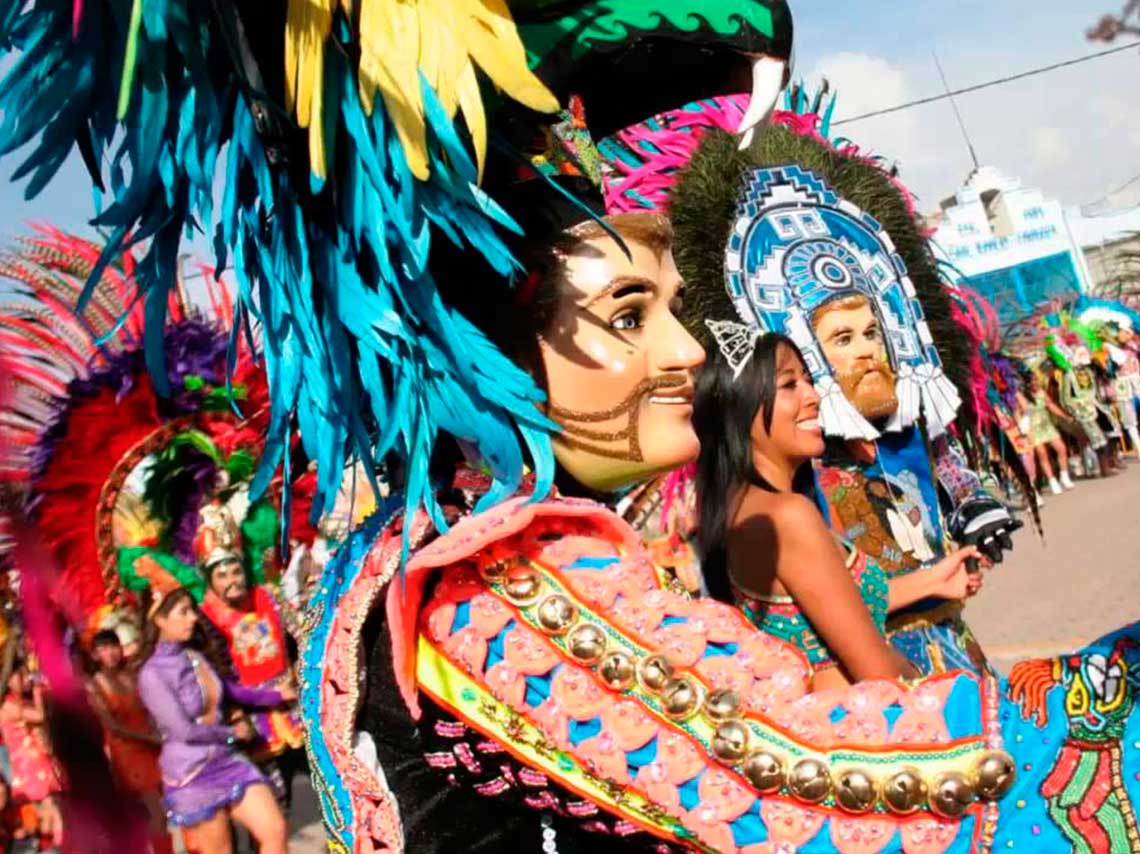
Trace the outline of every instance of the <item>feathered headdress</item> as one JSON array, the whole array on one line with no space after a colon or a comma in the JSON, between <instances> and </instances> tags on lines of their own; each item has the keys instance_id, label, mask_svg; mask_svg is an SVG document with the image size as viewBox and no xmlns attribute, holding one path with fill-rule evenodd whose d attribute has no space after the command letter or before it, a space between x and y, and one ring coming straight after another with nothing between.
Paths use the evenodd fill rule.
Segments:
<instances>
[{"instance_id":1,"label":"feathered headdress","mask_svg":"<svg viewBox=\"0 0 1140 854\"><path fill-rule=\"evenodd\" d=\"M844 288L870 296L879 314L899 379L899 409L887 430L911 424L921 412L935 435L954 419L960 400L972 394L968 344L957 321L940 270L915 217L913 199L884 165L843 140L828 142L830 104L821 115L800 113L810 107L801 90L794 90L784 115L777 113L747 151L739 151L734 139L708 129L671 191L670 209L676 232L676 258L687 283L686 322L692 332L710 345L706 319L739 319L790 334L804 352L817 382L831 390L830 371L815 342L808 316L812 308ZM804 260L802 286L795 286L791 255L762 282L758 280L732 282L746 271L735 259L743 249L743 226L772 214L778 201L815 211L833 226L820 238L830 241L847 261L828 264L824 255ZM826 396L820 416L828 433L873 438L878 431L857 413L837 390ZM765 257L772 264L785 255L774 243ZM842 273L854 270L850 286ZM792 251L789 237L778 244ZM823 247L804 240L803 248Z\"/></svg>"},{"instance_id":2,"label":"feathered headdress","mask_svg":"<svg viewBox=\"0 0 1140 854\"><path fill-rule=\"evenodd\" d=\"M485 0L392 0L198 3L187 0L112 0L104 4L5 3L0 14L0 40L16 55L0 84L0 151L28 150L16 176L29 178L27 196L38 193L73 149L80 153L107 203L95 221L111 235L79 303L88 305L100 272L128 246L145 243L136 274L147 309L146 352L159 394L168 394L162 340L165 299L176 279L180 240L187 230L212 229L221 267L232 261L239 290L233 337L260 326L272 399L268 441L254 489L264 489L278 465L287 466L290 426L299 424L306 455L319 463L314 515L331 510L347 457L364 459L366 474L389 452L407 460L406 508L427 507L440 529L447 525L430 492L427 461L439 433L450 433L475 447L495 479L484 504L513 493L523 475L525 446L539 476L535 496L546 494L554 476L548 422L534 406L543 397L532 381L441 299L428 262L442 242L478 253L500 278L520 271L503 236L518 227L478 185L489 134L480 74L508 100L531 110L554 113L573 91L582 94L593 120L619 128L656 110L653 97L685 104L676 87L638 86L661 77L661 50L667 45L674 78L708 95L727 91L725 56L777 58L754 67L756 103L742 126L759 122L782 82L793 29L785 0L672 0L651 5L625 0L565 2ZM225 187L219 210L214 209L214 187ZM517 31L510 8L524 18Z\"/></svg>"},{"instance_id":3,"label":"feathered headdress","mask_svg":"<svg viewBox=\"0 0 1140 854\"><path fill-rule=\"evenodd\" d=\"M100 254L99 246L44 226L0 256L0 355L16 369L7 376L7 399L0 425L0 445L5 449L0 474L7 489L6 513L31 518L61 571L59 583L47 591L71 624L82 631L92 616L117 601L121 589L137 591L169 581L196 591L202 587L191 542L199 526L199 509L218 493L219 477L235 487L250 480L264 439L268 400L263 375L246 356L232 370L230 390L226 391L226 338L216 329L217 316L195 314L180 289L171 294L170 321L163 341L172 396L159 398L146 368L142 342L144 304L136 301L135 263L129 253L121 265L105 268L87 312L78 316L69 309ZM209 280L207 302L226 318L230 299L223 287ZM134 306L118 323L112 308L117 302ZM241 420L232 411L236 401L250 416Z\"/></svg>"}]
</instances>

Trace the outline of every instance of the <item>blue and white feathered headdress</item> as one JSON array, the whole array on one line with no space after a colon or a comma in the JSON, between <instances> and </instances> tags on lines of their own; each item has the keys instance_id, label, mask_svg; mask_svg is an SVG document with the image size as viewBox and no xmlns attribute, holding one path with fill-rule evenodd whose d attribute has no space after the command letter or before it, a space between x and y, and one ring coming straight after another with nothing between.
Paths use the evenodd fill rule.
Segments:
<instances>
[{"instance_id":1,"label":"blue and white feathered headdress","mask_svg":"<svg viewBox=\"0 0 1140 854\"><path fill-rule=\"evenodd\" d=\"M904 263L886 232L874 218L838 195L816 175L795 165L771 169L749 169L727 245L725 269L727 290L742 320L755 329L786 334L801 350L821 397L821 423L826 433L846 438L875 439L880 433L847 399L830 367L813 329L812 316L821 305L842 296L863 295L868 299L881 324L889 358L897 376L898 408L882 429L895 432L924 417L932 435L940 435L953 419L961 402L957 390L945 374Z\"/></svg>"}]
</instances>

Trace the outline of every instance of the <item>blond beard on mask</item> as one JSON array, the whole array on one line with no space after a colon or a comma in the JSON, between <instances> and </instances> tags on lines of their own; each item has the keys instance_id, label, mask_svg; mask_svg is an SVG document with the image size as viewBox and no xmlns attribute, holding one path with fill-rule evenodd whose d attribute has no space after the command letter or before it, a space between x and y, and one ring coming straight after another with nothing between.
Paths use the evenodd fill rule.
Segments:
<instances>
[{"instance_id":1,"label":"blond beard on mask","mask_svg":"<svg viewBox=\"0 0 1140 854\"><path fill-rule=\"evenodd\" d=\"M888 417L898 409L898 400L895 389L895 375L889 364L884 361L877 364L859 366L848 372L836 374L836 379L844 394L862 416L870 420Z\"/></svg>"}]
</instances>

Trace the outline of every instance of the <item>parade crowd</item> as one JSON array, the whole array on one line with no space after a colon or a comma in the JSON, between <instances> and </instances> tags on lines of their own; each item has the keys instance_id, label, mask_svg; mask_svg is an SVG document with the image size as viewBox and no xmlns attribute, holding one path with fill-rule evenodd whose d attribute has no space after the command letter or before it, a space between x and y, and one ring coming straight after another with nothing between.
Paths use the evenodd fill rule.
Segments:
<instances>
[{"instance_id":1,"label":"parade crowd","mask_svg":"<svg viewBox=\"0 0 1140 854\"><path fill-rule=\"evenodd\" d=\"M148 614L124 604L95 614L84 637L73 636L74 667L83 674L89 706L103 727L105 755L121 792L145 805L153 853L173 852L177 835L187 853L232 851L241 828L260 852L284 851L294 783L298 774L306 774L293 670L297 646L296 600L286 605L279 582L250 587L239 559L212 541L215 553L202 564L207 589L200 607L181 586ZM5 854L59 850L64 830L59 798L68 790L65 773L53 756L43 678L26 638L14 623L4 634L2 671L7 688L0 710L0 772L3 809L0 849ZM216 805L232 801L243 805L229 816ZM209 686L199 697L198 683Z\"/></svg>"}]
</instances>

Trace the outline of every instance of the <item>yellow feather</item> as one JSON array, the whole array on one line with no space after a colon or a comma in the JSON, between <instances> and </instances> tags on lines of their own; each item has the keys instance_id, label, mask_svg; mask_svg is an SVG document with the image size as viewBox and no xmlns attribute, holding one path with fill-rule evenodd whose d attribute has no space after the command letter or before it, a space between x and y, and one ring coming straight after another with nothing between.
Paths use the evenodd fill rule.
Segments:
<instances>
[{"instance_id":1,"label":"yellow feather","mask_svg":"<svg viewBox=\"0 0 1140 854\"><path fill-rule=\"evenodd\" d=\"M458 78L467 59L465 51L455 49L455 36L440 0L420 0L421 19L419 57L419 68L437 96L446 113L453 117L458 105L456 87Z\"/></svg>"},{"instance_id":2,"label":"yellow feather","mask_svg":"<svg viewBox=\"0 0 1140 854\"><path fill-rule=\"evenodd\" d=\"M332 17L337 0L289 0L285 33L286 91L287 108L295 112L299 127L309 129L309 146L312 172L323 180L327 171L321 111L323 96L323 72L325 44L331 31Z\"/></svg>"},{"instance_id":3,"label":"yellow feather","mask_svg":"<svg viewBox=\"0 0 1140 854\"><path fill-rule=\"evenodd\" d=\"M458 99L461 110L469 131L476 154L478 171L478 181L482 179L487 141L487 125L477 78L473 64L466 61L458 82Z\"/></svg>"},{"instance_id":4,"label":"yellow feather","mask_svg":"<svg viewBox=\"0 0 1140 854\"><path fill-rule=\"evenodd\" d=\"M414 175L424 181L428 176L427 138L420 82L421 71L450 118L461 112L471 135L481 176L487 144L486 116L475 71L476 64L506 96L542 113L558 111L557 98L527 68L525 51L505 0L289 0L285 49L286 102L301 127L309 129L309 149L313 174L323 179L327 169L322 117L323 103L324 53L330 35L333 13L339 4L351 21L354 7L359 7L359 96L366 113L371 114L379 91Z\"/></svg>"},{"instance_id":5,"label":"yellow feather","mask_svg":"<svg viewBox=\"0 0 1140 854\"><path fill-rule=\"evenodd\" d=\"M121 491L117 500L111 517L113 542L121 546L134 546L157 540L163 529L161 522L152 518L147 505L142 497L133 492Z\"/></svg>"},{"instance_id":6,"label":"yellow feather","mask_svg":"<svg viewBox=\"0 0 1140 854\"><path fill-rule=\"evenodd\" d=\"M558 112L559 106L556 98L528 68L525 49L513 22L505 0L462 0L462 6L468 10L465 43L472 59L491 79L495 85L513 99L535 110L543 112Z\"/></svg>"},{"instance_id":7,"label":"yellow feather","mask_svg":"<svg viewBox=\"0 0 1140 854\"><path fill-rule=\"evenodd\" d=\"M421 20L415 0L361 0L360 31L361 58L359 74L361 99L367 113L372 112L374 93L379 90L404 150L410 169L416 177L425 181L429 174L423 110L418 71L418 61Z\"/></svg>"}]
</instances>

